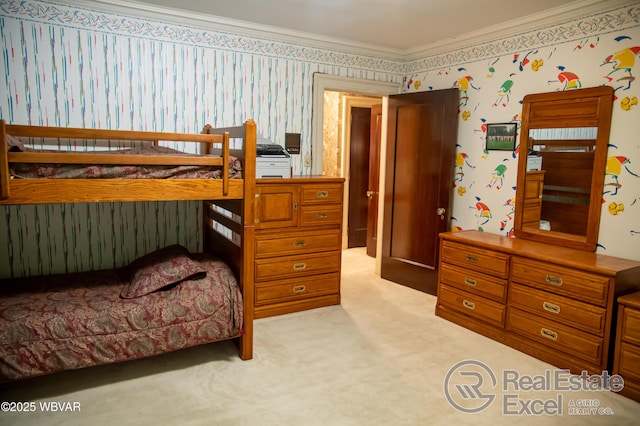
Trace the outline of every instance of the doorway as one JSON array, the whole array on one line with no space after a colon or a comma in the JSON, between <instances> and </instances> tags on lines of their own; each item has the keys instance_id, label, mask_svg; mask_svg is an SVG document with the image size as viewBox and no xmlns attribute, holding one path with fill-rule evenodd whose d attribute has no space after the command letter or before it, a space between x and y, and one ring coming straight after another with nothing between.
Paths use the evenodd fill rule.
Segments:
<instances>
[{"instance_id":1,"label":"doorway","mask_svg":"<svg viewBox=\"0 0 640 426\"><path fill-rule=\"evenodd\" d=\"M341 176L345 178L343 229L343 249L366 246L369 223L368 218L370 207L370 199L367 194L369 189L371 129L371 115L372 107L381 104L382 98L343 92L325 91L323 134L323 157L322 174L329 176ZM378 226L376 221L372 226Z\"/></svg>"},{"instance_id":2,"label":"doorway","mask_svg":"<svg viewBox=\"0 0 640 426\"><path fill-rule=\"evenodd\" d=\"M405 159L413 160L389 145L396 145L397 119L409 119L411 125L400 135L403 139L408 136L415 142L421 139L420 135L424 130L432 129L426 133L438 134L436 124L444 119L457 121L457 104L459 97L456 88L430 92L450 92L438 107L418 100L417 105L407 105L397 104L400 108L393 112L389 103L392 98L412 101L414 97L429 96L426 92L393 96L386 96L400 93L400 85L377 83L382 85L373 94L382 95L382 111L389 111L389 118L382 118L381 123L380 182L379 207L382 220L378 220L377 233L383 238L377 238L376 273L392 281L434 294L437 273L436 268L438 254L436 245L433 251L429 251L433 256L424 254L419 242L412 240L399 241L392 237L406 235L396 231L413 228L416 224L403 225L405 218L419 218L413 212L413 208L406 210L407 215L399 215L397 211L401 204L395 204L401 197L402 190L395 194L394 190L401 187L395 177L396 154ZM323 145L324 96L325 90L347 91L347 93L368 95L373 93L370 86L374 82L316 74L314 80L312 127L312 174L322 174ZM454 130L442 136L455 143L452 149L448 147L436 155L427 155L432 160L443 159L442 166L451 156L451 170L439 175L444 183L452 181L446 177L453 172L453 163L457 130L457 125L449 123L447 127ZM443 230L448 230L448 223L450 219L450 210L448 204L441 215L439 207L430 213L441 218L435 228L428 227L427 233L436 236L436 243L440 227L444 225ZM450 195L450 187L445 185L436 191L440 194ZM347 239L343 233L343 248L346 248ZM447 203L442 196L432 198ZM423 113L427 113L422 124L420 118ZM422 167L421 162L416 168L419 172ZM413 260L415 254L419 257L418 261ZM391 203L387 203L387 198L392 198ZM443 170L448 170L449 166L443 166ZM391 161L393 168L387 167ZM418 267L417 271L412 270L414 266ZM418 117L417 121L409 118Z\"/></svg>"},{"instance_id":3,"label":"doorway","mask_svg":"<svg viewBox=\"0 0 640 426\"><path fill-rule=\"evenodd\" d=\"M319 73L315 73L313 77L313 95L311 132L311 175L322 175L324 143L323 145L324 101L324 95L326 91L345 92L365 96L384 97L391 94L397 94L401 92L401 83L396 83L384 82L337 76Z\"/></svg>"},{"instance_id":4,"label":"doorway","mask_svg":"<svg viewBox=\"0 0 640 426\"><path fill-rule=\"evenodd\" d=\"M325 112L324 103L324 96L326 92L336 92L348 94L360 97L374 97L382 100L382 110L386 109L387 96L391 94L397 94L401 92L401 83L392 83L329 75L320 73L315 73L313 79L313 108L311 131L311 175L323 175L323 164L328 157L335 158L336 167L330 173L334 176L347 177L338 173L337 165L342 163L338 159L338 151L342 149L340 145L336 144L325 147L324 121L326 116L338 116L339 109ZM345 216L343 220L343 249L347 248L348 239L346 234L348 205L348 199L345 199ZM386 124L382 122L382 130L383 134L381 143L384 147L385 139ZM380 257L376 256L376 273L380 274ZM376 227L376 235L381 234L381 220ZM384 150L380 155L380 164L384 164ZM374 240L379 250L381 239ZM343 131L341 127L339 134Z\"/></svg>"},{"instance_id":5,"label":"doorway","mask_svg":"<svg viewBox=\"0 0 640 426\"><path fill-rule=\"evenodd\" d=\"M354 106L347 109L350 118L349 135L348 139L350 147L349 151L348 184L349 189L347 231L347 248L365 247L367 242L367 221L369 205L367 196L370 170L369 158L370 160L371 107L364 107Z\"/></svg>"}]
</instances>

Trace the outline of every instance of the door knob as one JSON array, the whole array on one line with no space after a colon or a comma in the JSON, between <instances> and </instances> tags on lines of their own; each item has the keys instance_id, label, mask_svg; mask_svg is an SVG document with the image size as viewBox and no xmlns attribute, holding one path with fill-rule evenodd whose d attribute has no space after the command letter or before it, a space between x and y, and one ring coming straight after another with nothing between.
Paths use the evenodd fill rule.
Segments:
<instances>
[{"instance_id":1,"label":"door knob","mask_svg":"<svg viewBox=\"0 0 640 426\"><path fill-rule=\"evenodd\" d=\"M441 207L439 207L438 209L437 207L436 214L441 217L439 218L443 220L444 218L445 212L446 214L446 209Z\"/></svg>"},{"instance_id":2,"label":"door knob","mask_svg":"<svg viewBox=\"0 0 640 426\"><path fill-rule=\"evenodd\" d=\"M374 195L374 191L367 190L366 192L366 196L369 198L370 198Z\"/></svg>"}]
</instances>

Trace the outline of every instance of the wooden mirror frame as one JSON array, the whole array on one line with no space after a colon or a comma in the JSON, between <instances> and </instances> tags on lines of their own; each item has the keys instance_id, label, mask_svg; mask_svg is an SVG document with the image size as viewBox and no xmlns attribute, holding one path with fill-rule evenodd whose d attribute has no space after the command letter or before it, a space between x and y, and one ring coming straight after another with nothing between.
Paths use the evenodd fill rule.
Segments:
<instances>
[{"instance_id":1,"label":"wooden mirror frame","mask_svg":"<svg viewBox=\"0 0 640 426\"><path fill-rule=\"evenodd\" d=\"M598 239L600 219L602 207L602 198L613 103L613 88L608 86L526 95L523 101L522 123L520 133L520 140L516 194L514 234L518 238L526 239L588 251L595 251ZM529 228L523 229L525 193L538 190L542 199L542 187L536 188L533 180L526 188L527 164L528 152L531 146L529 134L530 129L576 128L574 127L597 127L588 213L586 235L578 235L550 230L544 230Z\"/></svg>"}]
</instances>

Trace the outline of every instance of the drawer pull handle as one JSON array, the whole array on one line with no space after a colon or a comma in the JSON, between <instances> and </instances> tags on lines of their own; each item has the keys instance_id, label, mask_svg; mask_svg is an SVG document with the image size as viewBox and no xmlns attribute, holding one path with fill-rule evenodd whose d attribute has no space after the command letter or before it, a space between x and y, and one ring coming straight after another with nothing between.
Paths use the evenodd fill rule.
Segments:
<instances>
[{"instance_id":1,"label":"drawer pull handle","mask_svg":"<svg viewBox=\"0 0 640 426\"><path fill-rule=\"evenodd\" d=\"M560 277L552 276L547 274L545 278L545 281L550 284L558 286L561 286L563 283L563 279Z\"/></svg>"},{"instance_id":2,"label":"drawer pull handle","mask_svg":"<svg viewBox=\"0 0 640 426\"><path fill-rule=\"evenodd\" d=\"M320 212L316 213L316 218L321 219L326 219L328 216L329 215L325 212Z\"/></svg>"},{"instance_id":3,"label":"drawer pull handle","mask_svg":"<svg viewBox=\"0 0 640 426\"><path fill-rule=\"evenodd\" d=\"M305 247L306 245L306 241L304 240L296 240L298 241L294 241L294 247Z\"/></svg>"},{"instance_id":4,"label":"drawer pull handle","mask_svg":"<svg viewBox=\"0 0 640 426\"><path fill-rule=\"evenodd\" d=\"M328 191L317 191L316 193L316 197L319 198L327 198L329 194Z\"/></svg>"},{"instance_id":5,"label":"drawer pull handle","mask_svg":"<svg viewBox=\"0 0 640 426\"><path fill-rule=\"evenodd\" d=\"M478 261L478 257L476 256L471 255L467 254L466 256L466 260L470 262L474 262L474 263Z\"/></svg>"},{"instance_id":6,"label":"drawer pull handle","mask_svg":"<svg viewBox=\"0 0 640 426\"><path fill-rule=\"evenodd\" d=\"M541 335L546 338L553 340L557 340L558 336L558 335L556 332L549 330L545 328L541 328Z\"/></svg>"},{"instance_id":7,"label":"drawer pull handle","mask_svg":"<svg viewBox=\"0 0 640 426\"><path fill-rule=\"evenodd\" d=\"M469 309L474 310L475 308L475 303L472 302L467 300L464 300L463 302L463 306Z\"/></svg>"},{"instance_id":8,"label":"drawer pull handle","mask_svg":"<svg viewBox=\"0 0 640 426\"><path fill-rule=\"evenodd\" d=\"M548 311L555 314L559 314L560 312L560 306L549 302L544 302L543 304L543 308Z\"/></svg>"},{"instance_id":9,"label":"drawer pull handle","mask_svg":"<svg viewBox=\"0 0 640 426\"><path fill-rule=\"evenodd\" d=\"M293 265L293 269L297 271L306 269L307 265L306 263L298 263Z\"/></svg>"},{"instance_id":10,"label":"drawer pull handle","mask_svg":"<svg viewBox=\"0 0 640 426\"><path fill-rule=\"evenodd\" d=\"M293 292L296 293L301 293L305 292L306 288L306 286L304 285L293 286Z\"/></svg>"},{"instance_id":11,"label":"drawer pull handle","mask_svg":"<svg viewBox=\"0 0 640 426\"><path fill-rule=\"evenodd\" d=\"M477 284L476 280L468 278L465 277L464 281L467 285L475 287Z\"/></svg>"}]
</instances>

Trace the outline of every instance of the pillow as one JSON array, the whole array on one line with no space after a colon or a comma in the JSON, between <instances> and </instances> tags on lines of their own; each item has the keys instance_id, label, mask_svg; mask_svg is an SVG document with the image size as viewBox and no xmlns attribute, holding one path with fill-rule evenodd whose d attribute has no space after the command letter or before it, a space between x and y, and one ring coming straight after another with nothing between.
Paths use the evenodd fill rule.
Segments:
<instances>
[{"instance_id":1,"label":"pillow","mask_svg":"<svg viewBox=\"0 0 640 426\"><path fill-rule=\"evenodd\" d=\"M23 152L28 150L18 138L11 135L6 135L7 137L8 152Z\"/></svg>"},{"instance_id":2,"label":"pillow","mask_svg":"<svg viewBox=\"0 0 640 426\"><path fill-rule=\"evenodd\" d=\"M125 286L121 292L121 298L134 298L142 296L180 282L200 274L206 274L206 269L198 262L191 259L187 249L179 245L174 245L156 251L143 256L132 262L127 268L129 279L129 283Z\"/></svg>"}]
</instances>

